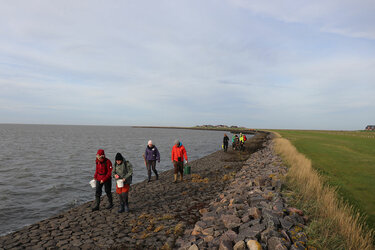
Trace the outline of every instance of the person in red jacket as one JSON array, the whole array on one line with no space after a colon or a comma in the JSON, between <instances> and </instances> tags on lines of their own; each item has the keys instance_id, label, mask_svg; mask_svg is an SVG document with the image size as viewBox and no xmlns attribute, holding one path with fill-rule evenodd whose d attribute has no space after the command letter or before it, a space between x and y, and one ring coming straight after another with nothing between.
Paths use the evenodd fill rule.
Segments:
<instances>
[{"instance_id":1,"label":"person in red jacket","mask_svg":"<svg viewBox=\"0 0 375 250\"><path fill-rule=\"evenodd\" d=\"M96 198L95 205L92 209L92 211L100 210L99 209L100 201L100 198L102 194L102 188L104 184L106 194L107 194L108 199L109 203L107 207L105 208L110 209L113 207L113 200L111 190L112 182L111 184L112 165L111 161L105 157L105 154L103 149L99 149L96 155L96 169L95 173L94 178L96 181L96 189L95 196Z\"/></svg>"},{"instance_id":2,"label":"person in red jacket","mask_svg":"<svg viewBox=\"0 0 375 250\"><path fill-rule=\"evenodd\" d=\"M188 162L188 160L186 150L185 148L179 140L176 140L172 149L171 156L171 160L174 166L174 182L177 182L177 176L179 171L180 175L180 180L183 181L183 164L184 157L187 164Z\"/></svg>"}]
</instances>

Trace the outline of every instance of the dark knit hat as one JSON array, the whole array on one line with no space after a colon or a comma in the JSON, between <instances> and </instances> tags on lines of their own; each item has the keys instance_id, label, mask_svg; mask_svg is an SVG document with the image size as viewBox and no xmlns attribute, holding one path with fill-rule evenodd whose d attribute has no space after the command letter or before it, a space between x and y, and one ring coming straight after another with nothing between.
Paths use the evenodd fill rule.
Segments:
<instances>
[{"instance_id":1,"label":"dark knit hat","mask_svg":"<svg viewBox=\"0 0 375 250\"><path fill-rule=\"evenodd\" d=\"M122 157L121 153L117 153L115 157L116 162L118 160L123 161L123 155Z\"/></svg>"}]
</instances>

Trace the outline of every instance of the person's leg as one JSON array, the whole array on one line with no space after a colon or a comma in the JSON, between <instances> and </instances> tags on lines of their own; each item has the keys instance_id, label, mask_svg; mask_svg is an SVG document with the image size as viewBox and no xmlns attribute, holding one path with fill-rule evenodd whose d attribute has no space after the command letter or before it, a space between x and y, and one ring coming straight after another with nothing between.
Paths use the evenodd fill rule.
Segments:
<instances>
[{"instance_id":1,"label":"person's leg","mask_svg":"<svg viewBox=\"0 0 375 250\"><path fill-rule=\"evenodd\" d=\"M97 180L96 183L95 201L95 205L92 209L92 211L94 211L99 210L100 202L100 196L101 198L103 184L99 183L101 182Z\"/></svg>"},{"instance_id":2,"label":"person's leg","mask_svg":"<svg viewBox=\"0 0 375 250\"><path fill-rule=\"evenodd\" d=\"M124 205L125 201L124 201L122 193L120 193L118 194L120 203L118 211L118 213L120 213L124 212Z\"/></svg>"},{"instance_id":3,"label":"person's leg","mask_svg":"<svg viewBox=\"0 0 375 250\"><path fill-rule=\"evenodd\" d=\"M180 176L180 180L183 181L183 162L179 162L179 168Z\"/></svg>"},{"instance_id":4,"label":"person's leg","mask_svg":"<svg viewBox=\"0 0 375 250\"><path fill-rule=\"evenodd\" d=\"M109 180L104 183L105 191L107 195L109 204L106 208L109 209L113 207L113 199L111 191L111 180Z\"/></svg>"},{"instance_id":5,"label":"person's leg","mask_svg":"<svg viewBox=\"0 0 375 250\"><path fill-rule=\"evenodd\" d=\"M147 165L148 177L148 182L152 181L151 180L151 169L152 161L147 160L146 167Z\"/></svg>"},{"instance_id":6,"label":"person's leg","mask_svg":"<svg viewBox=\"0 0 375 250\"><path fill-rule=\"evenodd\" d=\"M123 192L121 195L123 196L124 204L124 210L125 212L129 212L129 208L128 197L128 192Z\"/></svg>"},{"instance_id":7,"label":"person's leg","mask_svg":"<svg viewBox=\"0 0 375 250\"><path fill-rule=\"evenodd\" d=\"M153 172L155 173L156 179L158 179L158 173L156 169L156 160L152 161L152 166L151 164Z\"/></svg>"},{"instance_id":8,"label":"person's leg","mask_svg":"<svg viewBox=\"0 0 375 250\"><path fill-rule=\"evenodd\" d=\"M177 177L178 169L178 165L176 161L173 161L174 169L174 182L177 182Z\"/></svg>"}]
</instances>

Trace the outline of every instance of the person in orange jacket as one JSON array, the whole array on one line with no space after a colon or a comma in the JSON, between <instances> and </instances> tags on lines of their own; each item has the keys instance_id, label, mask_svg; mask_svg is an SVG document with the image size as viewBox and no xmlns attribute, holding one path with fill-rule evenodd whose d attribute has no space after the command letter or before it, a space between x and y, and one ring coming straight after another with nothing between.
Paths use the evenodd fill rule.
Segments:
<instances>
[{"instance_id":1,"label":"person in orange jacket","mask_svg":"<svg viewBox=\"0 0 375 250\"><path fill-rule=\"evenodd\" d=\"M188 163L188 159L186 150L185 148L179 140L175 140L174 145L172 149L171 156L171 160L173 164L174 168L174 182L177 182L177 177L179 172L180 174L180 180L183 181L183 168L184 162L183 163L184 158L187 164Z\"/></svg>"}]
</instances>

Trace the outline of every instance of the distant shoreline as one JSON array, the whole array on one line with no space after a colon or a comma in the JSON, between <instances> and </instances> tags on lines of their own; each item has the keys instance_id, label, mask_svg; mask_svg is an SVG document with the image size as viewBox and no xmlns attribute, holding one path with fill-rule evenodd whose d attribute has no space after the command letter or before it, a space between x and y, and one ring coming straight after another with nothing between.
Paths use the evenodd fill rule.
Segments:
<instances>
[{"instance_id":1,"label":"distant shoreline","mask_svg":"<svg viewBox=\"0 0 375 250\"><path fill-rule=\"evenodd\" d=\"M164 126L130 126L133 128L151 128L170 129L181 129L200 130L220 131L228 131L228 132L236 134L237 133L250 134L254 134L259 131L258 130L242 128L232 128L226 127L228 128L222 127L182 127Z\"/></svg>"}]
</instances>

